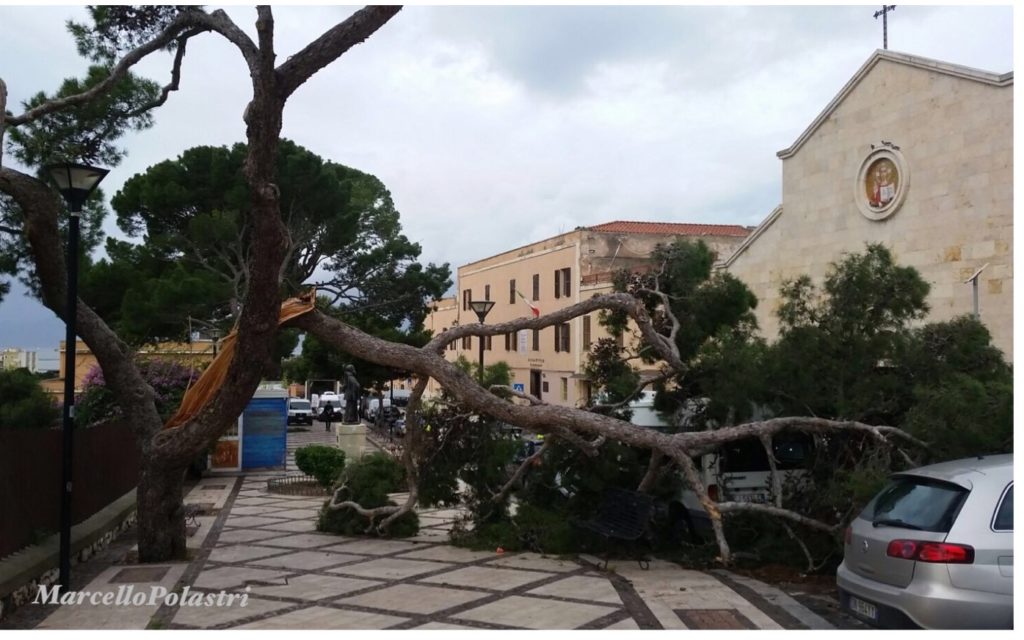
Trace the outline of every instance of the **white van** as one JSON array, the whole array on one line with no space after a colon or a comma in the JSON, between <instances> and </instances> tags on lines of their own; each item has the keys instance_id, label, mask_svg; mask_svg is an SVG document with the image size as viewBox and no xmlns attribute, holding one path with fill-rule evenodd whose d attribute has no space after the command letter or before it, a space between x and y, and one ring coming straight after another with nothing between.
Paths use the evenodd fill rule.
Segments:
<instances>
[{"instance_id":1,"label":"white van","mask_svg":"<svg viewBox=\"0 0 1024 640\"><path fill-rule=\"evenodd\" d=\"M311 425L313 421L313 413L311 405L308 400L301 398L289 398L287 401L287 425L298 424L307 424Z\"/></svg>"}]
</instances>

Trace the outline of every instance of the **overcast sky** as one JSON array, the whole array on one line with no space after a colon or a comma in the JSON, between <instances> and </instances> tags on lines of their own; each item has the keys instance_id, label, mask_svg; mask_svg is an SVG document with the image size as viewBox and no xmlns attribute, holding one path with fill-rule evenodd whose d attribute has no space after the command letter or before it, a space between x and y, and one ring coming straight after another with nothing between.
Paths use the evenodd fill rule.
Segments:
<instances>
[{"instance_id":1,"label":"overcast sky","mask_svg":"<svg viewBox=\"0 0 1024 640\"><path fill-rule=\"evenodd\" d=\"M757 225L781 200L781 163L775 153L791 144L882 42L882 23L871 16L878 7L410 7L301 88L286 106L283 134L325 158L376 174L392 191L406 234L423 246L423 261L449 262L453 267L579 226L619 219ZM217 36L206 34L189 42L180 89L157 114L154 128L122 140L130 156L104 180L105 193L112 196L127 178L192 146L232 144L245 138L241 116L251 90L240 54ZM889 49L1000 73L1013 70L1013 13L1010 7L900 6L889 16ZM7 82L11 111L33 92L54 89L64 77L82 73L86 67L62 25L67 18L83 19L85 8L0 6L0 76ZM17 286L0 306L0 347L53 348L63 336L63 324ZM275 7L278 56L280 61L353 11L348 7ZM160 54L136 68L164 85L171 59ZM254 38L255 9L236 5L226 10ZM107 233L120 236L110 216Z\"/></svg>"}]
</instances>

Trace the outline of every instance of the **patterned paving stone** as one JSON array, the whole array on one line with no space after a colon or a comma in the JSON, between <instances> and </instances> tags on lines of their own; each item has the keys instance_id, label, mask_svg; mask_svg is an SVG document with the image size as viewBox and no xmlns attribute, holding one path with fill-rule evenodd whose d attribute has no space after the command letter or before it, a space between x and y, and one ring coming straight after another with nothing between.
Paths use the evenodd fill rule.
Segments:
<instances>
[{"instance_id":1,"label":"patterned paving stone","mask_svg":"<svg viewBox=\"0 0 1024 640\"><path fill-rule=\"evenodd\" d=\"M336 576L328 576L313 574L306 574L286 579L287 584L280 586L252 586L252 593L257 594L308 600L319 600L343 595L355 591L383 584L380 581Z\"/></svg>"},{"instance_id":2,"label":"patterned paving stone","mask_svg":"<svg viewBox=\"0 0 1024 640\"><path fill-rule=\"evenodd\" d=\"M206 628L261 614L267 613L294 605L287 603L249 597L245 607L240 606L237 600L230 606L180 607L171 622L197 627Z\"/></svg>"},{"instance_id":3,"label":"patterned paving stone","mask_svg":"<svg viewBox=\"0 0 1024 640\"><path fill-rule=\"evenodd\" d=\"M574 576L527 591L530 595L547 596L557 596L617 605L622 605L621 598L615 588L608 579L588 576Z\"/></svg>"},{"instance_id":4,"label":"patterned paving stone","mask_svg":"<svg viewBox=\"0 0 1024 640\"><path fill-rule=\"evenodd\" d=\"M580 568L574 562L553 557L548 557L533 553L521 553L513 555L506 555L488 563L490 565L514 568L559 572L570 571Z\"/></svg>"},{"instance_id":5,"label":"patterned paving stone","mask_svg":"<svg viewBox=\"0 0 1024 640\"><path fill-rule=\"evenodd\" d=\"M285 510L276 512L274 517L291 518L298 518L305 519L315 517L317 509L313 508L306 508L302 509L296 508L292 508Z\"/></svg>"},{"instance_id":6,"label":"patterned paving stone","mask_svg":"<svg viewBox=\"0 0 1024 640\"><path fill-rule=\"evenodd\" d=\"M226 527L243 528L248 528L279 524L287 521L282 519L264 516L240 516L242 517L229 516L225 524Z\"/></svg>"},{"instance_id":7,"label":"patterned paving stone","mask_svg":"<svg viewBox=\"0 0 1024 640\"><path fill-rule=\"evenodd\" d=\"M318 570L348 562L365 559L364 556L328 552L322 551L304 551L252 561L248 564L255 564L263 566L277 566L293 570Z\"/></svg>"},{"instance_id":8,"label":"patterned paving stone","mask_svg":"<svg viewBox=\"0 0 1024 640\"><path fill-rule=\"evenodd\" d=\"M440 622L432 622L413 628L416 630L474 630L479 632L480 628L464 625L460 625L452 623Z\"/></svg>"},{"instance_id":9,"label":"patterned paving stone","mask_svg":"<svg viewBox=\"0 0 1024 640\"><path fill-rule=\"evenodd\" d=\"M238 529L234 530L223 530L217 539L218 545L225 544L232 544L259 541L269 538L275 538L280 536L282 532L250 529Z\"/></svg>"},{"instance_id":10,"label":"patterned paving stone","mask_svg":"<svg viewBox=\"0 0 1024 640\"><path fill-rule=\"evenodd\" d=\"M452 616L453 618L471 620L496 624L506 627L524 627L534 629L574 629L614 611L613 607L573 603L532 597L510 596L500 600Z\"/></svg>"},{"instance_id":11,"label":"patterned paving stone","mask_svg":"<svg viewBox=\"0 0 1024 640\"><path fill-rule=\"evenodd\" d=\"M281 520L275 523L259 527L263 530L290 532L311 532L315 531L315 518L311 518L307 520Z\"/></svg>"},{"instance_id":12,"label":"patterned paving stone","mask_svg":"<svg viewBox=\"0 0 1024 640\"><path fill-rule=\"evenodd\" d=\"M330 548L330 550L346 553L351 553L371 555L387 555L400 552L414 550L422 547L418 544L399 540L379 539L357 539L356 541L350 542L346 542Z\"/></svg>"},{"instance_id":13,"label":"patterned paving stone","mask_svg":"<svg viewBox=\"0 0 1024 640\"><path fill-rule=\"evenodd\" d=\"M445 562L468 563L497 557L494 552L484 551L474 551L449 545L436 545L401 554L395 557L406 559L431 560Z\"/></svg>"},{"instance_id":14,"label":"patterned paving stone","mask_svg":"<svg viewBox=\"0 0 1024 640\"><path fill-rule=\"evenodd\" d=\"M486 593L409 584L400 584L385 589L377 590L356 596L337 599L336 603L409 613L424 614L431 614L487 597Z\"/></svg>"},{"instance_id":15,"label":"patterned paving stone","mask_svg":"<svg viewBox=\"0 0 1024 640\"><path fill-rule=\"evenodd\" d=\"M261 544L278 547L284 547L298 549L307 549L323 547L329 545L337 545L340 541L347 540L344 537L330 534L310 533L294 533L276 532L278 537L262 540Z\"/></svg>"},{"instance_id":16,"label":"patterned paving stone","mask_svg":"<svg viewBox=\"0 0 1024 640\"><path fill-rule=\"evenodd\" d=\"M195 580L194 587L201 589L214 590L241 587L251 581L265 581L270 582L279 581L285 576L293 572L243 567L225 566L202 571Z\"/></svg>"},{"instance_id":17,"label":"patterned paving stone","mask_svg":"<svg viewBox=\"0 0 1024 640\"><path fill-rule=\"evenodd\" d=\"M268 505L246 506L234 506L231 512L232 516L238 515L242 516L246 515L251 516L255 516L271 514L280 514L282 507L275 504ZM291 517L287 516L274 515L274 517ZM286 508L286 510L291 510Z\"/></svg>"},{"instance_id":18,"label":"patterned paving stone","mask_svg":"<svg viewBox=\"0 0 1024 640\"><path fill-rule=\"evenodd\" d=\"M387 579L393 580L406 578L443 569L453 565L442 563L399 559L395 558L379 558L365 562L329 570L329 572L361 577Z\"/></svg>"},{"instance_id":19,"label":"patterned paving stone","mask_svg":"<svg viewBox=\"0 0 1024 640\"><path fill-rule=\"evenodd\" d=\"M607 630L639 630L640 628L636 621L632 618L627 618L604 628Z\"/></svg>"},{"instance_id":20,"label":"patterned paving stone","mask_svg":"<svg viewBox=\"0 0 1024 640\"><path fill-rule=\"evenodd\" d=\"M232 545L234 546L218 547L212 550L210 554L209 559L214 562L225 563L243 562L285 553L288 550L277 547L269 547L254 545Z\"/></svg>"},{"instance_id":21,"label":"patterned paving stone","mask_svg":"<svg viewBox=\"0 0 1024 640\"><path fill-rule=\"evenodd\" d=\"M498 590L509 590L557 575L552 573L547 573L481 566L471 566L423 579L423 582Z\"/></svg>"},{"instance_id":22,"label":"patterned paving stone","mask_svg":"<svg viewBox=\"0 0 1024 640\"><path fill-rule=\"evenodd\" d=\"M238 629L272 629L283 630L306 629L384 629L406 621L406 618L359 611L344 610L315 606L282 614L236 627Z\"/></svg>"}]
</instances>

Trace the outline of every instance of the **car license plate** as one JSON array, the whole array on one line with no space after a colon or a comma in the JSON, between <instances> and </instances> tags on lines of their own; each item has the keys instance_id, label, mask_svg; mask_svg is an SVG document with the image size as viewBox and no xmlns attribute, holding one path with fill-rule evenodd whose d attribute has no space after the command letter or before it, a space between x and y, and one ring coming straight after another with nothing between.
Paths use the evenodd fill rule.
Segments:
<instances>
[{"instance_id":1,"label":"car license plate","mask_svg":"<svg viewBox=\"0 0 1024 640\"><path fill-rule=\"evenodd\" d=\"M877 620L877 607L870 603L861 600L855 597L851 596L849 598L849 606L852 611L856 613L872 620Z\"/></svg>"}]
</instances>

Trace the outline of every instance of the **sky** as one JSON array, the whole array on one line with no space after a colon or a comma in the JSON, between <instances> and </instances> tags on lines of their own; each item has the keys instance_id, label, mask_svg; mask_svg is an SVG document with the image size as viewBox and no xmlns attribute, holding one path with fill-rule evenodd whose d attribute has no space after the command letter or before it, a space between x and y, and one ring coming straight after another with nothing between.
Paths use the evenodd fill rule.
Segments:
<instances>
[{"instance_id":1,"label":"sky","mask_svg":"<svg viewBox=\"0 0 1024 640\"><path fill-rule=\"evenodd\" d=\"M574 228L615 220L632 220L757 225L781 202L781 163L775 152L790 146L882 42L882 20L872 18L879 5L853 6L647 6L408 6L378 32L303 85L287 103L282 134L324 158L377 175L392 192L406 234L422 246L422 261L457 266ZM244 140L243 111L252 90L239 52L217 36L206 34L189 42L180 88L156 114L156 126L121 140L129 155L102 184L109 198L131 176L196 145L225 145ZM900 6L889 14L889 49L1000 73L1013 70L1013 12L1011 6ZM0 75L9 87L8 108L18 113L20 102L39 90L53 91L65 77L82 73L87 66L64 29L66 19L84 20L84 7L0 6ZM0 347L53 349L63 337L63 324L16 284L0 308ZM274 6L278 56L281 61L355 9L329 6ZM163 84L169 79L170 57L162 53L143 60L136 71ZM255 8L231 5L224 10L255 39ZM123 238L110 216L105 226L108 235Z\"/></svg>"}]
</instances>

